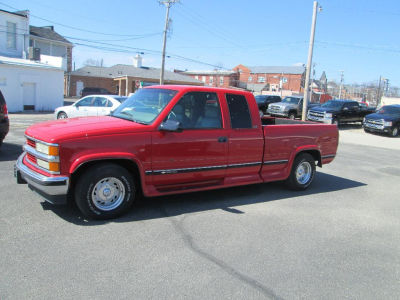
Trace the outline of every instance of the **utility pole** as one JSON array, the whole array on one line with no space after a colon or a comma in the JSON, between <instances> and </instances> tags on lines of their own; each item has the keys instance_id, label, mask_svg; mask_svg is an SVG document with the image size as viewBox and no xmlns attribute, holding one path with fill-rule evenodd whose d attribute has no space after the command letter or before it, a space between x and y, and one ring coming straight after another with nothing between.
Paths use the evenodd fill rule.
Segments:
<instances>
[{"instance_id":1,"label":"utility pole","mask_svg":"<svg viewBox=\"0 0 400 300\"><path fill-rule=\"evenodd\" d=\"M308 54L308 58L306 72L306 77L305 81L303 105L302 116L302 120L305 121L306 119L307 109L308 105L309 91L310 73L311 69L313 52L314 40L316 22L317 14L318 2L314 0L313 6L313 10L312 23L310 37ZM321 12L321 7L320 10Z\"/></svg>"},{"instance_id":2,"label":"utility pole","mask_svg":"<svg viewBox=\"0 0 400 300\"><path fill-rule=\"evenodd\" d=\"M341 99L342 90L343 86L344 76L344 72L343 70L339 72L341 72L340 90L339 91L339 99Z\"/></svg>"},{"instance_id":3,"label":"utility pole","mask_svg":"<svg viewBox=\"0 0 400 300\"><path fill-rule=\"evenodd\" d=\"M163 40L162 62L160 76L160 85L163 85L164 83L164 74L165 60L165 56L166 44L168 27L169 19L169 10L172 4L173 4L180 1L178 0L167 0L163 1L159 1L160 4L164 4L166 7L167 8L166 13L165 25L164 29Z\"/></svg>"}]
</instances>

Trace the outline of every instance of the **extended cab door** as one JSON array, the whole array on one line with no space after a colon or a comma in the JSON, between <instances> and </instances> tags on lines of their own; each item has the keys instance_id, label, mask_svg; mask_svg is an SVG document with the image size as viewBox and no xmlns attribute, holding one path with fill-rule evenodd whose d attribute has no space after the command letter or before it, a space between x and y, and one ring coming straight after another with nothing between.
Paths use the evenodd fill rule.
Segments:
<instances>
[{"instance_id":1,"label":"extended cab door","mask_svg":"<svg viewBox=\"0 0 400 300\"><path fill-rule=\"evenodd\" d=\"M226 184L237 184L249 182L254 182L260 180L259 173L262 164L262 160L264 149L264 140L261 123L259 116L253 113L257 108L250 105L256 106L255 102L249 102L245 95L231 93L227 93L225 96L227 104L229 110L230 124L228 158L228 167L225 180Z\"/></svg>"},{"instance_id":2,"label":"extended cab door","mask_svg":"<svg viewBox=\"0 0 400 300\"><path fill-rule=\"evenodd\" d=\"M220 101L216 93L210 92L190 92L181 97L164 121L171 120L180 122L181 130L172 132L159 130L153 133L152 140L152 180L157 189L165 192L189 188L204 187L222 184L226 170L228 143L228 132L223 126Z\"/></svg>"}]
</instances>

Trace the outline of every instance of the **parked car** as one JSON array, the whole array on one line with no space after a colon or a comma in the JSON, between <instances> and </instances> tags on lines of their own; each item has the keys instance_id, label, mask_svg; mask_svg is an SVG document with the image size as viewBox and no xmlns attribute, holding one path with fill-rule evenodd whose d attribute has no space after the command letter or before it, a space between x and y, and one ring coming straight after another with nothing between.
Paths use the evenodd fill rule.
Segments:
<instances>
[{"instance_id":1,"label":"parked car","mask_svg":"<svg viewBox=\"0 0 400 300\"><path fill-rule=\"evenodd\" d=\"M271 116L275 116L286 117L290 119L294 119L302 116L303 106L303 97L301 96L289 96L287 97L286 97L280 102L269 105L268 110L267 108L267 113L271 115ZM320 104L318 103L308 103L308 110L312 107L317 106Z\"/></svg>"},{"instance_id":2,"label":"parked car","mask_svg":"<svg viewBox=\"0 0 400 300\"><path fill-rule=\"evenodd\" d=\"M0 89L0 148L2 144L4 139L6 136L9 130L9 124L8 111L4 96Z\"/></svg>"},{"instance_id":3,"label":"parked car","mask_svg":"<svg viewBox=\"0 0 400 300\"><path fill-rule=\"evenodd\" d=\"M267 113L267 110L270 103L272 103L281 102L282 100L280 96L272 95L258 95L254 97L256 101L259 109L260 115L261 116Z\"/></svg>"},{"instance_id":4,"label":"parked car","mask_svg":"<svg viewBox=\"0 0 400 300\"><path fill-rule=\"evenodd\" d=\"M400 135L400 104L395 104L393 105L387 105L382 107L375 113L367 115L364 119L363 125L365 132L373 132L384 133L394 137Z\"/></svg>"},{"instance_id":5,"label":"parked car","mask_svg":"<svg viewBox=\"0 0 400 300\"><path fill-rule=\"evenodd\" d=\"M69 194L84 215L90 218L105 219L117 217L128 210L141 192L146 196L157 196L222 188L258 183L284 180L289 188L302 191L309 187L315 176L315 169L334 160L338 144L338 126L266 117L261 120L253 94L240 90L205 87L165 85L142 88L121 105L109 116L69 119L62 122L55 121L32 125L25 131L26 141L24 152L16 162L15 175L19 184L28 183L31 188L53 203L63 203Z\"/></svg>"},{"instance_id":6,"label":"parked car","mask_svg":"<svg viewBox=\"0 0 400 300\"><path fill-rule=\"evenodd\" d=\"M106 89L104 88L88 87L86 87L81 90L81 95L79 96L84 97L90 95L111 95L112 93Z\"/></svg>"},{"instance_id":7,"label":"parked car","mask_svg":"<svg viewBox=\"0 0 400 300\"><path fill-rule=\"evenodd\" d=\"M351 100L339 99L331 100L325 103L320 106L314 107L309 110L307 114L307 120L324 123L330 124L334 124L338 125L344 123L354 122L358 122L362 123L365 116L374 112L374 108L369 108L361 106L357 101Z\"/></svg>"},{"instance_id":8,"label":"parked car","mask_svg":"<svg viewBox=\"0 0 400 300\"><path fill-rule=\"evenodd\" d=\"M84 97L73 104L68 106L59 107L55 110L54 114L56 119L63 119L76 117L95 116L108 115L113 110L117 108L121 103L125 101L128 97L123 96L107 95L93 95Z\"/></svg>"}]
</instances>

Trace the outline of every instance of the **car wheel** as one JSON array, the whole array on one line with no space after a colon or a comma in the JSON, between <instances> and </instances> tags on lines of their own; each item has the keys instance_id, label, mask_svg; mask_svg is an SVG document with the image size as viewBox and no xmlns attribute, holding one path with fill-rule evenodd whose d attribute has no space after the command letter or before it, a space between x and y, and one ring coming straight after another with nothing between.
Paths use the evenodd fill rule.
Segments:
<instances>
[{"instance_id":1,"label":"car wheel","mask_svg":"<svg viewBox=\"0 0 400 300\"><path fill-rule=\"evenodd\" d=\"M332 120L332 124L339 126L339 119L337 118L333 118Z\"/></svg>"},{"instance_id":2,"label":"car wheel","mask_svg":"<svg viewBox=\"0 0 400 300\"><path fill-rule=\"evenodd\" d=\"M68 117L66 113L64 112L60 112L59 114L58 112L57 119L67 119Z\"/></svg>"},{"instance_id":3,"label":"car wheel","mask_svg":"<svg viewBox=\"0 0 400 300\"><path fill-rule=\"evenodd\" d=\"M290 118L288 119L294 120L296 116L296 114L294 113L289 113L288 117Z\"/></svg>"},{"instance_id":4,"label":"car wheel","mask_svg":"<svg viewBox=\"0 0 400 300\"><path fill-rule=\"evenodd\" d=\"M285 183L290 189L295 190L304 190L312 183L315 173L315 161L312 155L305 153L301 153L295 158L290 175Z\"/></svg>"},{"instance_id":5,"label":"car wheel","mask_svg":"<svg viewBox=\"0 0 400 300\"><path fill-rule=\"evenodd\" d=\"M263 117L264 115L264 113L260 108L259 113L260 117Z\"/></svg>"},{"instance_id":6,"label":"car wheel","mask_svg":"<svg viewBox=\"0 0 400 300\"><path fill-rule=\"evenodd\" d=\"M399 134L399 128L400 127L396 126L392 128L391 132L391 136L394 137L398 136Z\"/></svg>"},{"instance_id":7,"label":"car wheel","mask_svg":"<svg viewBox=\"0 0 400 300\"><path fill-rule=\"evenodd\" d=\"M86 217L96 219L109 219L117 217L126 212L132 205L136 197L136 189L133 175L124 168L118 165L110 163L103 163L93 166L87 170L80 176L75 189L75 200L77 205L80 210Z\"/></svg>"}]
</instances>

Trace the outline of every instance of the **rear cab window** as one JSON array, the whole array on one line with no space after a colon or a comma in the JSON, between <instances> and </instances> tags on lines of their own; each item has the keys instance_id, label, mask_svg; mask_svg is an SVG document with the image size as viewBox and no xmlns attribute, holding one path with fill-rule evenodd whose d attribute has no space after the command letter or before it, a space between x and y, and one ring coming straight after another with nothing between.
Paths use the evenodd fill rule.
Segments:
<instances>
[{"instance_id":1,"label":"rear cab window","mask_svg":"<svg viewBox=\"0 0 400 300\"><path fill-rule=\"evenodd\" d=\"M229 110L231 125L231 129L241 129L252 128L252 120L250 111L246 97L244 95L234 94L229 94L229 93L225 95Z\"/></svg>"}]
</instances>

